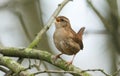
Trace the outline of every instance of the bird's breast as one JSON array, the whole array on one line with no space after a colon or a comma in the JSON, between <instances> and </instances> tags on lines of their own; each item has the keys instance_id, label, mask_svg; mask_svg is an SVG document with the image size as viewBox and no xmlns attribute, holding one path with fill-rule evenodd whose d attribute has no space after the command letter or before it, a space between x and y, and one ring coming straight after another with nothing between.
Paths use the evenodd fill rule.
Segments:
<instances>
[{"instance_id":1,"label":"bird's breast","mask_svg":"<svg viewBox=\"0 0 120 76\"><path fill-rule=\"evenodd\" d=\"M61 29L57 29L55 30L53 38L56 40L57 38L57 42L58 41L62 40L68 37L68 32L63 28L59 28Z\"/></svg>"}]
</instances>

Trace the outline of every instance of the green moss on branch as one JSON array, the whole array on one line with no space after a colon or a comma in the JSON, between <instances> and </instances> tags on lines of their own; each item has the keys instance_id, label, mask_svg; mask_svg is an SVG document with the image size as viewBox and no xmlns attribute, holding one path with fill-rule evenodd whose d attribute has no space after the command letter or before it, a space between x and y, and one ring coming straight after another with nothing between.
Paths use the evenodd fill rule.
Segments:
<instances>
[{"instance_id":1,"label":"green moss on branch","mask_svg":"<svg viewBox=\"0 0 120 76\"><path fill-rule=\"evenodd\" d=\"M19 76L33 76L35 75L31 74L27 71L23 71L25 68L15 61L8 57L4 56L0 56L0 65L2 65L8 68L14 72L15 74L19 74Z\"/></svg>"},{"instance_id":2,"label":"green moss on branch","mask_svg":"<svg viewBox=\"0 0 120 76\"><path fill-rule=\"evenodd\" d=\"M26 58L38 59L43 60L60 68L66 71L72 71L76 73L76 75L74 76L78 76L79 73L79 76L82 76L80 75L85 76L89 76L91 75L85 72L81 72L83 71L79 68L74 66L75 65L70 65L68 68L66 65L66 61L63 60L59 58L60 59L56 59L58 60L54 63L53 58L54 57L51 53L44 51L33 49L28 48L24 49L14 48L0 48L0 54L1 52L4 56L5 55L13 57L17 57Z\"/></svg>"}]
</instances>

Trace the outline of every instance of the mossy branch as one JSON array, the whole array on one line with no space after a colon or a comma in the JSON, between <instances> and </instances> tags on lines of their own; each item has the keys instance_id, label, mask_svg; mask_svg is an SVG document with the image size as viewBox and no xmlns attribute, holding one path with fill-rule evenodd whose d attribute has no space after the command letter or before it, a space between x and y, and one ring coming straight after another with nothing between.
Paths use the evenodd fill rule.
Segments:
<instances>
[{"instance_id":1,"label":"mossy branch","mask_svg":"<svg viewBox=\"0 0 120 76\"><path fill-rule=\"evenodd\" d=\"M53 58L54 56L50 53L45 51L33 49L27 48L23 49L22 47L22 49L18 48L0 48L0 53L1 53L6 56L15 57L30 58L34 59L38 59L43 60L60 68L63 70L68 71L73 71L72 75L73 73L77 73L73 75L78 76L89 76L91 75L85 72L81 72L83 71L77 67L73 66L75 65L66 66L66 64L67 62L62 59L60 59L60 58L55 61L55 62L54 64Z\"/></svg>"},{"instance_id":2,"label":"mossy branch","mask_svg":"<svg viewBox=\"0 0 120 76\"><path fill-rule=\"evenodd\" d=\"M22 71L25 69L24 66L21 65L15 61L8 57L4 56L0 56L0 65L6 66L8 68L16 74L20 76L34 76L34 74L31 74L27 71Z\"/></svg>"}]
</instances>

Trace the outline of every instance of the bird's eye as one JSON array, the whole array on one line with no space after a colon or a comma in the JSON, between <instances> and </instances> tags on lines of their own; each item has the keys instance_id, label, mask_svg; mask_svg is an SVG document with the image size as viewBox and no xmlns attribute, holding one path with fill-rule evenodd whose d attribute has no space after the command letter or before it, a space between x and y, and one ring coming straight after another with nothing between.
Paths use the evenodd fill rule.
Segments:
<instances>
[{"instance_id":1,"label":"bird's eye","mask_svg":"<svg viewBox=\"0 0 120 76\"><path fill-rule=\"evenodd\" d=\"M64 19L61 19L61 21L64 21Z\"/></svg>"}]
</instances>

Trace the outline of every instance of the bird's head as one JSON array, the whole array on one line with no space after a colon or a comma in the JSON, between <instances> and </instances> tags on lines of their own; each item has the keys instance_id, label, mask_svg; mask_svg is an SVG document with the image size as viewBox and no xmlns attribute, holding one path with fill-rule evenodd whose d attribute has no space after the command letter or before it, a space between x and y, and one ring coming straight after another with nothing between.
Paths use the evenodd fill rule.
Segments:
<instances>
[{"instance_id":1,"label":"bird's head","mask_svg":"<svg viewBox=\"0 0 120 76\"><path fill-rule=\"evenodd\" d=\"M64 16L57 16L59 17L55 17L56 21L55 24L57 29L58 28L70 27L70 23L69 19Z\"/></svg>"}]
</instances>

